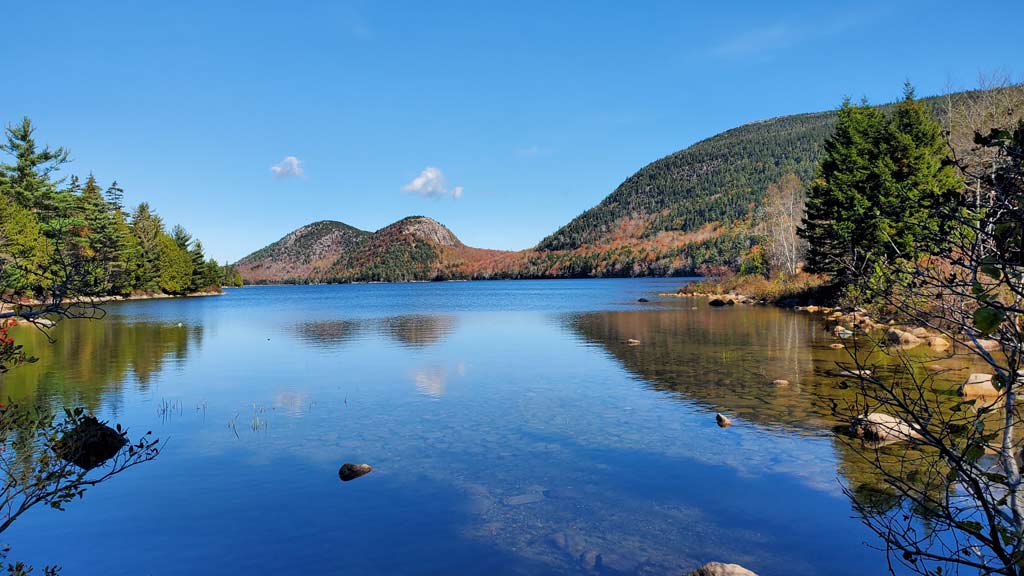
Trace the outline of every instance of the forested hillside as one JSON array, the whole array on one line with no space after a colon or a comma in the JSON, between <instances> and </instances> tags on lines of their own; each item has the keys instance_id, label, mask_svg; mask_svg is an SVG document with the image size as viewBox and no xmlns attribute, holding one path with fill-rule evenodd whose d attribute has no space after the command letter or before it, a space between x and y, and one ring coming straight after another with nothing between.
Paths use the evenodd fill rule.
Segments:
<instances>
[{"instance_id":1,"label":"forested hillside","mask_svg":"<svg viewBox=\"0 0 1024 576\"><path fill-rule=\"evenodd\" d=\"M777 118L741 126L697 143L681 151L651 163L627 179L608 197L539 243L540 251L567 250L614 241L623 233L629 237L652 238L660 232L689 232L711 223L718 223L725 227L748 217L762 197L766 186L791 172L805 180L811 177L823 143L834 127L835 115L831 112Z\"/></svg>"}]
</instances>

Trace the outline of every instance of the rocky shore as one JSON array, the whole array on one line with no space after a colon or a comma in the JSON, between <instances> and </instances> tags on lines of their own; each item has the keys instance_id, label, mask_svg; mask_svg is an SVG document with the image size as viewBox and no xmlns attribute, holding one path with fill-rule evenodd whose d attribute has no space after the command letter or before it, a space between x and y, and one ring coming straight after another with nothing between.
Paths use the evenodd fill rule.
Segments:
<instances>
[{"instance_id":1,"label":"rocky shore","mask_svg":"<svg viewBox=\"0 0 1024 576\"><path fill-rule=\"evenodd\" d=\"M171 295L160 292L152 293L136 293L125 296L120 295L100 297L92 299L77 299L64 302L68 304L74 304L79 303L91 306L101 306L105 304L118 302L163 299L219 296L223 295L223 291L202 291L181 295ZM23 298L16 303L6 302L0 305L0 313L9 310L15 306L30 307L43 306L43 302L35 299ZM30 320L15 317L14 320L17 325L33 325L44 328L49 328L57 324L53 320L41 317Z\"/></svg>"}]
</instances>

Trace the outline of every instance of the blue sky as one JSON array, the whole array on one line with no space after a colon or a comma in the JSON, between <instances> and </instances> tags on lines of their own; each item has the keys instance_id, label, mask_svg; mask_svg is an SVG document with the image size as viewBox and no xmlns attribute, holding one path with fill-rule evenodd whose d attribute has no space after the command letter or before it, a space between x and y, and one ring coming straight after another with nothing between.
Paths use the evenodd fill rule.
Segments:
<instances>
[{"instance_id":1,"label":"blue sky","mask_svg":"<svg viewBox=\"0 0 1024 576\"><path fill-rule=\"evenodd\" d=\"M210 256L232 261L311 221L334 218L371 231L412 213L440 219L469 245L507 249L528 248L582 211L594 205L643 165L726 129L755 119L834 108L846 94L880 103L898 98L904 79L911 79L922 96L976 86L979 74L1002 72L1019 81L1024 73L1024 38L1000 23L1024 22L1024 2L712 2L237 2L18 2L4 6L0 52L3 56L0 120L7 123L29 114L37 124L40 140L73 150L73 172L121 182L128 202L149 201L168 223L181 223L203 241ZM974 30L1001 32L973 40Z\"/></svg>"}]
</instances>

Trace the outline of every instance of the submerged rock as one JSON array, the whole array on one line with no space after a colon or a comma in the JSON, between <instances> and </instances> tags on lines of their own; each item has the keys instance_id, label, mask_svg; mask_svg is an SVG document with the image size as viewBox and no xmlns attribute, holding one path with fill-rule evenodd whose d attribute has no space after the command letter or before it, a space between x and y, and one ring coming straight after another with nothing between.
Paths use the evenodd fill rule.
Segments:
<instances>
[{"instance_id":1,"label":"submerged rock","mask_svg":"<svg viewBox=\"0 0 1024 576\"><path fill-rule=\"evenodd\" d=\"M540 493L529 493L511 496L504 499L505 505L515 506L534 503L543 501L546 498L542 492Z\"/></svg>"},{"instance_id":2,"label":"submerged rock","mask_svg":"<svg viewBox=\"0 0 1024 576\"><path fill-rule=\"evenodd\" d=\"M841 349L845 348L845 345L841 343L832 343L831 345L830 343L830 348L835 349Z\"/></svg>"},{"instance_id":3,"label":"submerged rock","mask_svg":"<svg viewBox=\"0 0 1024 576\"><path fill-rule=\"evenodd\" d=\"M640 340L634 339L626 339L626 344L630 346L637 346L641 344Z\"/></svg>"},{"instance_id":4,"label":"submerged rock","mask_svg":"<svg viewBox=\"0 0 1024 576\"><path fill-rule=\"evenodd\" d=\"M737 564L729 564L717 562L712 562L702 566L696 570L685 576L757 576L757 574Z\"/></svg>"},{"instance_id":5,"label":"submerged rock","mask_svg":"<svg viewBox=\"0 0 1024 576\"><path fill-rule=\"evenodd\" d=\"M872 374L871 370L864 369L852 369L838 368L830 371L830 375L838 377L853 377L851 378L870 377Z\"/></svg>"},{"instance_id":6,"label":"submerged rock","mask_svg":"<svg viewBox=\"0 0 1024 576\"><path fill-rule=\"evenodd\" d=\"M936 336L928 338L927 342L929 347L934 351L945 351L951 347L951 343L944 338Z\"/></svg>"},{"instance_id":7,"label":"submerged rock","mask_svg":"<svg viewBox=\"0 0 1024 576\"><path fill-rule=\"evenodd\" d=\"M64 460L72 463L85 470L90 470L99 466L116 455L127 442L124 434L112 428L90 415L83 418L81 422L62 437L56 444L55 448L58 455Z\"/></svg>"},{"instance_id":8,"label":"submerged rock","mask_svg":"<svg viewBox=\"0 0 1024 576\"><path fill-rule=\"evenodd\" d=\"M887 336L890 342L904 349L909 349L917 346L923 343L921 338L910 332L903 331L895 328L890 328L887 332Z\"/></svg>"},{"instance_id":9,"label":"submerged rock","mask_svg":"<svg viewBox=\"0 0 1024 576\"><path fill-rule=\"evenodd\" d=\"M891 442L920 437L910 424L897 417L887 414L875 412L863 417L855 419L851 425L851 433L856 436L872 442Z\"/></svg>"},{"instance_id":10,"label":"submerged rock","mask_svg":"<svg viewBox=\"0 0 1024 576\"><path fill-rule=\"evenodd\" d=\"M789 386L790 384L791 383L787 380L783 379L777 379L772 381L773 386L782 387Z\"/></svg>"},{"instance_id":11,"label":"submerged rock","mask_svg":"<svg viewBox=\"0 0 1024 576\"><path fill-rule=\"evenodd\" d=\"M370 473L373 469L369 464L360 464L346 463L341 466L338 474L340 479L344 482L350 481Z\"/></svg>"},{"instance_id":12,"label":"submerged rock","mask_svg":"<svg viewBox=\"0 0 1024 576\"><path fill-rule=\"evenodd\" d=\"M986 351L995 351L1000 349L1001 347L999 342L995 340L989 339L979 339L978 344L980 348Z\"/></svg>"},{"instance_id":13,"label":"submerged rock","mask_svg":"<svg viewBox=\"0 0 1024 576\"><path fill-rule=\"evenodd\" d=\"M716 413L716 421L718 426L722 428L726 428L732 425L732 421L721 413Z\"/></svg>"},{"instance_id":14,"label":"submerged rock","mask_svg":"<svg viewBox=\"0 0 1024 576\"><path fill-rule=\"evenodd\" d=\"M994 387L993 380L993 375L981 373L971 373L959 390L959 394L966 399L983 398L990 398L999 396L1000 392Z\"/></svg>"}]
</instances>

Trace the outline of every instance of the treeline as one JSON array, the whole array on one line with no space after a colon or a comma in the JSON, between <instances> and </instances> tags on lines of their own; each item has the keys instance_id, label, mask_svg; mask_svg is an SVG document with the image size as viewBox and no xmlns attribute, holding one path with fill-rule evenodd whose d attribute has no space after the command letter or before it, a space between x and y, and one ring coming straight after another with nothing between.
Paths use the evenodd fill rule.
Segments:
<instances>
[{"instance_id":1,"label":"treeline","mask_svg":"<svg viewBox=\"0 0 1024 576\"><path fill-rule=\"evenodd\" d=\"M178 224L168 230L162 218L145 202L129 210L123 205L124 192L115 181L104 188L91 173L83 182L76 176L61 178L58 173L69 161L69 152L63 148L39 147L34 138L34 126L26 117L21 122L7 127L0 149L8 158L0 167L0 286L5 296L34 297L40 298L57 289L63 294L71 294L68 284L74 284L73 295L87 297L118 296L136 293L162 293L180 295L203 291L219 291L222 285L241 285L241 278L234 270L206 257L202 244Z\"/></svg>"}]
</instances>

